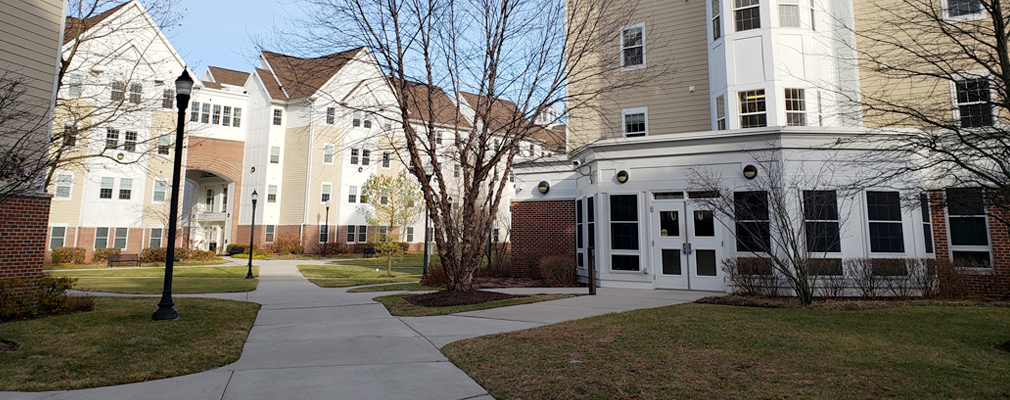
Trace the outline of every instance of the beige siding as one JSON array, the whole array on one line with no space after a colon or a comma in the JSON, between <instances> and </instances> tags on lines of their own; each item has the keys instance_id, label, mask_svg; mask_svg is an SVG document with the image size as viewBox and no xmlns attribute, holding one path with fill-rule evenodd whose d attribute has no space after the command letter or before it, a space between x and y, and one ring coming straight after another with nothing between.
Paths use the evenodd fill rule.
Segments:
<instances>
[{"instance_id":1,"label":"beige siding","mask_svg":"<svg viewBox=\"0 0 1010 400\"><path fill-rule=\"evenodd\" d=\"M307 171L309 159L307 155L310 150L309 127L288 128L286 132L284 149L282 157L283 167L282 184L281 189L283 193L280 197L279 225L301 225L305 217ZM320 189L316 188L317 194Z\"/></svg>"},{"instance_id":2,"label":"beige siding","mask_svg":"<svg viewBox=\"0 0 1010 400\"><path fill-rule=\"evenodd\" d=\"M0 70L12 71L30 78L28 95L42 102L39 111L40 116L47 113L53 97L53 89L63 21L63 5L61 1L51 0L0 0Z\"/></svg>"},{"instance_id":3,"label":"beige siding","mask_svg":"<svg viewBox=\"0 0 1010 400\"><path fill-rule=\"evenodd\" d=\"M340 199L336 197L340 192L341 183L339 177L341 166L341 150L339 141L342 136L340 129L330 126L316 126L314 132L315 142L309 149L312 153L312 178L309 187L310 193L306 224L324 223L326 216L326 205L320 202L323 182L328 182L332 183L330 216L331 224L336 216L336 208L340 203ZM324 146L329 143L334 144L334 161L332 165L323 164Z\"/></svg>"}]
</instances>

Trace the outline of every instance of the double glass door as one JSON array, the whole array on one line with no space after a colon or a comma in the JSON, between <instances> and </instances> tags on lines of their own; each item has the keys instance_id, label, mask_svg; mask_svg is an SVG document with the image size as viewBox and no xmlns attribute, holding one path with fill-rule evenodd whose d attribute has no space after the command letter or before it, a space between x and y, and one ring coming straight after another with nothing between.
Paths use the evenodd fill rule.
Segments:
<instances>
[{"instance_id":1,"label":"double glass door","mask_svg":"<svg viewBox=\"0 0 1010 400\"><path fill-rule=\"evenodd\" d=\"M722 228L715 219L713 212L700 205L683 200L656 200L652 204L651 245L656 287L672 289L714 291L724 291L725 287L722 270L719 261L722 255Z\"/></svg>"}]
</instances>

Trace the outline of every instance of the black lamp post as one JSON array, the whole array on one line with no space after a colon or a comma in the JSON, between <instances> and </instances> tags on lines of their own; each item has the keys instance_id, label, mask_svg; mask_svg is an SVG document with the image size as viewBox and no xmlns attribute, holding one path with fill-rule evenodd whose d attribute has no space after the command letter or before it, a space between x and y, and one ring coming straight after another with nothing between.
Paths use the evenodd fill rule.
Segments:
<instances>
[{"instance_id":1,"label":"black lamp post","mask_svg":"<svg viewBox=\"0 0 1010 400\"><path fill-rule=\"evenodd\" d=\"M178 312L174 307L174 302L171 295L172 291L172 283L179 204L179 193L183 145L183 139L186 109L188 105L194 81L188 74L185 67L175 82L176 86L176 101L178 110L173 171L173 179L171 189L171 196L166 258L165 276L162 297L158 304L158 308L152 315L153 320L173 320L178 318Z\"/></svg>"},{"instance_id":2,"label":"black lamp post","mask_svg":"<svg viewBox=\"0 0 1010 400\"><path fill-rule=\"evenodd\" d=\"M425 196L425 210L424 243L424 250L422 274L422 283L426 280L429 261L429 245L430 241L429 234L429 214L427 198ZM427 181L430 182L434 171L433 165L429 162L424 165L425 176Z\"/></svg>"},{"instance_id":3,"label":"black lamp post","mask_svg":"<svg viewBox=\"0 0 1010 400\"><path fill-rule=\"evenodd\" d=\"M255 211L258 197L258 193L254 190L251 194L252 209L251 220L250 243L249 250L248 267L248 271L245 279L253 279L252 268L252 262L254 250L255 224Z\"/></svg>"},{"instance_id":4,"label":"black lamp post","mask_svg":"<svg viewBox=\"0 0 1010 400\"><path fill-rule=\"evenodd\" d=\"M327 249L329 238L328 216L330 207L332 202L327 198L326 205L326 220L324 228L326 233L326 238L324 242L323 257L327 257Z\"/></svg>"}]
</instances>

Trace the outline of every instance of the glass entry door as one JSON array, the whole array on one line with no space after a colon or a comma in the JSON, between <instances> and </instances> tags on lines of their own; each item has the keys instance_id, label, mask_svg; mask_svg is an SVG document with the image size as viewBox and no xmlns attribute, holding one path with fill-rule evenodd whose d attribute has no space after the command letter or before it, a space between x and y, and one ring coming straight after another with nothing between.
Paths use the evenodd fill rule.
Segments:
<instances>
[{"instance_id":1,"label":"glass entry door","mask_svg":"<svg viewBox=\"0 0 1010 400\"><path fill-rule=\"evenodd\" d=\"M714 291L725 291L724 275L719 262L722 256L722 228L715 219L712 211L684 200L676 201L653 201L652 212L652 246L654 271L657 288Z\"/></svg>"}]
</instances>

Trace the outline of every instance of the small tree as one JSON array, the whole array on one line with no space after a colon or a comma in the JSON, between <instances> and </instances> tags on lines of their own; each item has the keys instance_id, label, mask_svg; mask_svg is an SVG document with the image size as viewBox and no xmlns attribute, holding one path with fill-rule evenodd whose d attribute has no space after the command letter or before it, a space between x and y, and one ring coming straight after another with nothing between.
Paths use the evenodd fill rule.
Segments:
<instances>
[{"instance_id":1,"label":"small tree","mask_svg":"<svg viewBox=\"0 0 1010 400\"><path fill-rule=\"evenodd\" d=\"M364 215L369 225L386 227L386 236L379 238L383 242L377 246L377 252L387 260L387 275L392 277L391 270L393 258L400 256L404 249L398 242L401 232L407 227L416 223L419 215L422 210L420 186L414 177L403 170L396 175L371 175L362 187L362 198L367 198L366 205L358 208L358 212Z\"/></svg>"}]
</instances>

